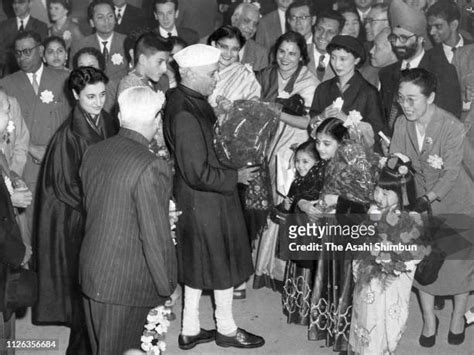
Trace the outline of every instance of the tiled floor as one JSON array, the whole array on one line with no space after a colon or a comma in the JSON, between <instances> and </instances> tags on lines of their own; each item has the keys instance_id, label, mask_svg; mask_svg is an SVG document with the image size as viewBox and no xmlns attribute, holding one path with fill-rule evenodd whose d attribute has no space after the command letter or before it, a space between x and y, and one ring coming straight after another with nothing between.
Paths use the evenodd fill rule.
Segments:
<instances>
[{"instance_id":1,"label":"tiled floor","mask_svg":"<svg viewBox=\"0 0 474 355\"><path fill-rule=\"evenodd\" d=\"M267 289L256 290L251 289L247 291L247 300L234 301L234 311L237 324L247 330L263 336L266 341L265 346L259 349L249 350L228 349L220 348L213 343L199 345L192 350L186 352L179 349L177 343L180 321L180 307L176 307L175 311L178 317L172 324L167 335L167 354L185 353L190 354L247 354L336 354L328 349L324 348L322 342L311 342L306 340L306 329L300 326L288 325L280 310L281 304L279 295ZM406 331L399 345L397 354L436 355L474 355L474 325L469 327L466 331L466 339L463 345L457 346L450 346L446 340L452 303L447 300L445 309L437 312L440 319L439 333L435 347L428 349L423 348L418 345L418 338L420 334L422 324L421 317L415 294L412 294L409 319ZM64 354L67 345L68 329L63 327L38 327L31 325L30 317L28 313L26 317L17 321L17 338L52 339L58 339L60 348L58 351L45 352L36 351L32 352L18 351L18 355L27 354L55 355ZM206 328L213 328L214 324L211 311L211 302L209 296L204 296L201 300L201 327ZM474 305L474 296L470 296L469 305Z\"/></svg>"}]
</instances>

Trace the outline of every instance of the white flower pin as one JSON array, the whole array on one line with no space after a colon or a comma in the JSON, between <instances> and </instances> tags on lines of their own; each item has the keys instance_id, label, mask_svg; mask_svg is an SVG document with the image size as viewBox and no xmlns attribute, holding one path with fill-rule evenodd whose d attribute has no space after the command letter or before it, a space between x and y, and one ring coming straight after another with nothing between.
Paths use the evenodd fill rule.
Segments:
<instances>
[{"instance_id":1,"label":"white flower pin","mask_svg":"<svg viewBox=\"0 0 474 355\"><path fill-rule=\"evenodd\" d=\"M119 65L123 64L124 61L122 55L119 53L114 53L111 58L113 65Z\"/></svg>"},{"instance_id":2,"label":"white flower pin","mask_svg":"<svg viewBox=\"0 0 474 355\"><path fill-rule=\"evenodd\" d=\"M430 155L427 160L428 163L432 168L437 169L439 170L443 168L443 162L442 158L435 154L436 155Z\"/></svg>"},{"instance_id":3,"label":"white flower pin","mask_svg":"<svg viewBox=\"0 0 474 355\"><path fill-rule=\"evenodd\" d=\"M48 104L54 101L54 97L53 93L49 90L45 90L41 92L40 98L42 102Z\"/></svg>"},{"instance_id":4,"label":"white flower pin","mask_svg":"<svg viewBox=\"0 0 474 355\"><path fill-rule=\"evenodd\" d=\"M346 127L351 127L356 128L359 124L361 122L362 118L361 114L358 111L354 110L353 110L349 112L349 113L346 120L343 125Z\"/></svg>"},{"instance_id":5,"label":"white flower pin","mask_svg":"<svg viewBox=\"0 0 474 355\"><path fill-rule=\"evenodd\" d=\"M66 41L71 39L72 38L72 34L69 30L65 30L67 31L64 31L62 36L65 41L66 39Z\"/></svg>"},{"instance_id":6,"label":"white flower pin","mask_svg":"<svg viewBox=\"0 0 474 355\"><path fill-rule=\"evenodd\" d=\"M433 144L433 140L432 138L428 136L428 137L425 138L425 141L427 145L431 145Z\"/></svg>"},{"instance_id":7,"label":"white flower pin","mask_svg":"<svg viewBox=\"0 0 474 355\"><path fill-rule=\"evenodd\" d=\"M9 120L6 128L6 132L9 134L13 133L16 127L15 126L14 122L11 120Z\"/></svg>"}]
</instances>

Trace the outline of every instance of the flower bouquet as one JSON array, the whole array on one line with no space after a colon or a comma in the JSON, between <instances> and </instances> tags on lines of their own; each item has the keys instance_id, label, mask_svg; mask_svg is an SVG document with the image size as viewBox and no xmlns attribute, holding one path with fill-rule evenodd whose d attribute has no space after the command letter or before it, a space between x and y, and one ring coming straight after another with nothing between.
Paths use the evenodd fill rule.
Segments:
<instances>
[{"instance_id":1,"label":"flower bouquet","mask_svg":"<svg viewBox=\"0 0 474 355\"><path fill-rule=\"evenodd\" d=\"M144 327L146 327L141 337L141 349L145 351L147 355L158 355L166 350L165 335L170 324L168 317L172 311L164 306L159 306L150 310L147 316L147 322Z\"/></svg>"},{"instance_id":2,"label":"flower bouquet","mask_svg":"<svg viewBox=\"0 0 474 355\"><path fill-rule=\"evenodd\" d=\"M261 102L250 100L236 100L227 108L225 113L220 115L219 119L216 123L215 128L214 144L217 156L221 163L230 168L237 169L247 166L259 165L263 163L265 155L278 126L278 118L281 113L281 106L277 104Z\"/></svg>"}]
</instances>

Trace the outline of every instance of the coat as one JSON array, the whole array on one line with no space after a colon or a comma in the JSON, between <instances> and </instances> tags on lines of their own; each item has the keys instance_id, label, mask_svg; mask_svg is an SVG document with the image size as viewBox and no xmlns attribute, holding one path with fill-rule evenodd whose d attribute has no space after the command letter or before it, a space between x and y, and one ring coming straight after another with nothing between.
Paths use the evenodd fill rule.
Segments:
<instances>
[{"instance_id":1,"label":"coat","mask_svg":"<svg viewBox=\"0 0 474 355\"><path fill-rule=\"evenodd\" d=\"M387 133L387 129L382 119L382 108L379 94L376 88L367 82L357 70L356 70L353 76L348 82L349 86L342 94L337 84L339 79L336 77L321 83L316 89L310 111L312 117L321 113L329 106L333 103L336 98L342 97L344 103L341 110L347 115L351 110L359 111L364 121L370 123L376 136L379 131Z\"/></svg>"},{"instance_id":2,"label":"coat","mask_svg":"<svg viewBox=\"0 0 474 355\"><path fill-rule=\"evenodd\" d=\"M268 50L271 50L275 43L278 38L283 34L282 32L280 20L278 10L274 10L261 18L258 25L256 35L256 42L264 47Z\"/></svg>"},{"instance_id":3,"label":"coat","mask_svg":"<svg viewBox=\"0 0 474 355\"><path fill-rule=\"evenodd\" d=\"M309 60L307 66L310 72L312 72L316 77L318 76L317 67L318 66L315 60L314 55L314 44L310 44L312 45L307 45ZM335 73L330 64L330 63L326 66L325 71L323 77L321 81L322 82L326 81L335 77ZM319 57L318 60L319 62Z\"/></svg>"},{"instance_id":4,"label":"coat","mask_svg":"<svg viewBox=\"0 0 474 355\"><path fill-rule=\"evenodd\" d=\"M38 179L38 183L34 221L35 227L33 237L35 264L35 268L38 274L38 300L33 309L33 322L38 323L72 323L72 297L80 297L80 289L78 285L78 260L80 247L84 234L84 212L82 204L81 184L79 178L79 169L83 155L88 147L116 134L118 126L109 115L102 113L100 121L102 134L100 134L89 124L80 108L76 106L69 117L58 130L52 138L44 157L42 167Z\"/></svg>"},{"instance_id":5,"label":"coat","mask_svg":"<svg viewBox=\"0 0 474 355\"><path fill-rule=\"evenodd\" d=\"M106 62L106 67L105 71L110 80L120 79L128 73L128 65L124 50L124 41L126 36L120 33L114 32L110 48L108 60ZM96 34L92 34L81 39L80 41L72 43L70 55L69 57L71 62L75 54L81 49L85 47L92 47L98 49L102 54L102 46L99 42L98 38Z\"/></svg>"},{"instance_id":6,"label":"coat","mask_svg":"<svg viewBox=\"0 0 474 355\"><path fill-rule=\"evenodd\" d=\"M159 158L149 150L149 142L142 134L121 127L118 135L90 147L85 153L79 173L83 188L86 216L85 234L80 252L79 267L79 280L82 291L87 297L97 302L134 307L154 307L163 303L176 287L176 253L170 233L169 212L169 201L171 197L171 171L167 162Z\"/></svg>"},{"instance_id":7,"label":"coat","mask_svg":"<svg viewBox=\"0 0 474 355\"><path fill-rule=\"evenodd\" d=\"M52 69L44 66L42 75L39 84L39 90L37 96L26 74L22 71L18 71L0 80L0 86L4 87L9 95L14 97L18 100L24 120L30 133L30 143L47 146L51 138L58 128L67 118L71 110L69 98L65 90L65 84L69 74L65 71ZM24 172L25 181L33 193L40 166L33 162L31 155L28 156ZM53 94L50 102L50 100L49 93Z\"/></svg>"},{"instance_id":8,"label":"coat","mask_svg":"<svg viewBox=\"0 0 474 355\"><path fill-rule=\"evenodd\" d=\"M183 212L177 225L177 235L178 273L179 281L190 287L198 289L226 289L240 284L248 278L253 271L249 241L237 189L237 171L224 167L219 161L214 150L213 141L213 126L216 121L214 113L206 98L197 92L180 85L169 91L163 124L165 139L175 160L174 193L178 209Z\"/></svg>"},{"instance_id":9,"label":"coat","mask_svg":"<svg viewBox=\"0 0 474 355\"><path fill-rule=\"evenodd\" d=\"M269 63L269 54L266 48L260 45L252 39L248 39L246 43L243 48L244 50L242 58L240 60L241 63L246 64L250 64L254 71L259 71L267 67Z\"/></svg>"},{"instance_id":10,"label":"coat","mask_svg":"<svg viewBox=\"0 0 474 355\"><path fill-rule=\"evenodd\" d=\"M425 53L418 67L428 70L436 74L438 81L435 102L437 106L450 112L456 117L459 117L461 112L461 103L459 83L456 71L453 65L449 64L441 48L441 54L436 47ZM399 83L401 75L401 66L402 62L398 61L381 69L379 73L379 77L381 86L380 90L386 123L392 131L394 126L389 120L392 105L398 96ZM399 107L397 116L403 113Z\"/></svg>"},{"instance_id":11,"label":"coat","mask_svg":"<svg viewBox=\"0 0 474 355\"><path fill-rule=\"evenodd\" d=\"M16 18L15 16L14 18L10 18L0 23L0 43L2 43L0 50L0 63L5 65L3 75L7 75L13 73L19 69L14 53L14 42L16 37L19 33ZM25 31L32 31L38 33L43 41L48 35L48 29L47 24L31 16L25 27Z\"/></svg>"},{"instance_id":12,"label":"coat","mask_svg":"<svg viewBox=\"0 0 474 355\"><path fill-rule=\"evenodd\" d=\"M138 28L142 27L145 22L145 18L142 10L128 3L125 10L122 14L122 18L120 24L116 21L115 30L117 32L123 34L126 36L130 34L130 33Z\"/></svg>"}]
</instances>

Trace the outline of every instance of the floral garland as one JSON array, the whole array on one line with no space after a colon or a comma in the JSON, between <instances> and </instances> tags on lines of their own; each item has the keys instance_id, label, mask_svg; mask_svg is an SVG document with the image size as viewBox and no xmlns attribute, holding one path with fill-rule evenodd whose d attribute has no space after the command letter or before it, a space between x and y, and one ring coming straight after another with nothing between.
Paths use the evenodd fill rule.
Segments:
<instances>
[{"instance_id":1,"label":"floral garland","mask_svg":"<svg viewBox=\"0 0 474 355\"><path fill-rule=\"evenodd\" d=\"M148 313L147 322L144 327L146 327L141 337L141 348L149 355L158 355L166 350L165 335L170 324L168 317L171 313L170 309L163 306L159 306L154 308Z\"/></svg>"},{"instance_id":2,"label":"floral garland","mask_svg":"<svg viewBox=\"0 0 474 355\"><path fill-rule=\"evenodd\" d=\"M369 285L371 280L375 278L379 279L383 287L387 286L389 281L400 275L414 270L416 266L423 258L431 253L431 247L426 245L421 239L423 224L421 217L417 212L402 212L393 209L382 212L371 208L369 211L369 216L371 223L376 222L377 239L375 242L385 249L390 249L390 245L404 246L403 250L379 250L379 248L373 248L369 251L365 251L364 255L360 255L360 264L359 268L358 282Z\"/></svg>"}]
</instances>

